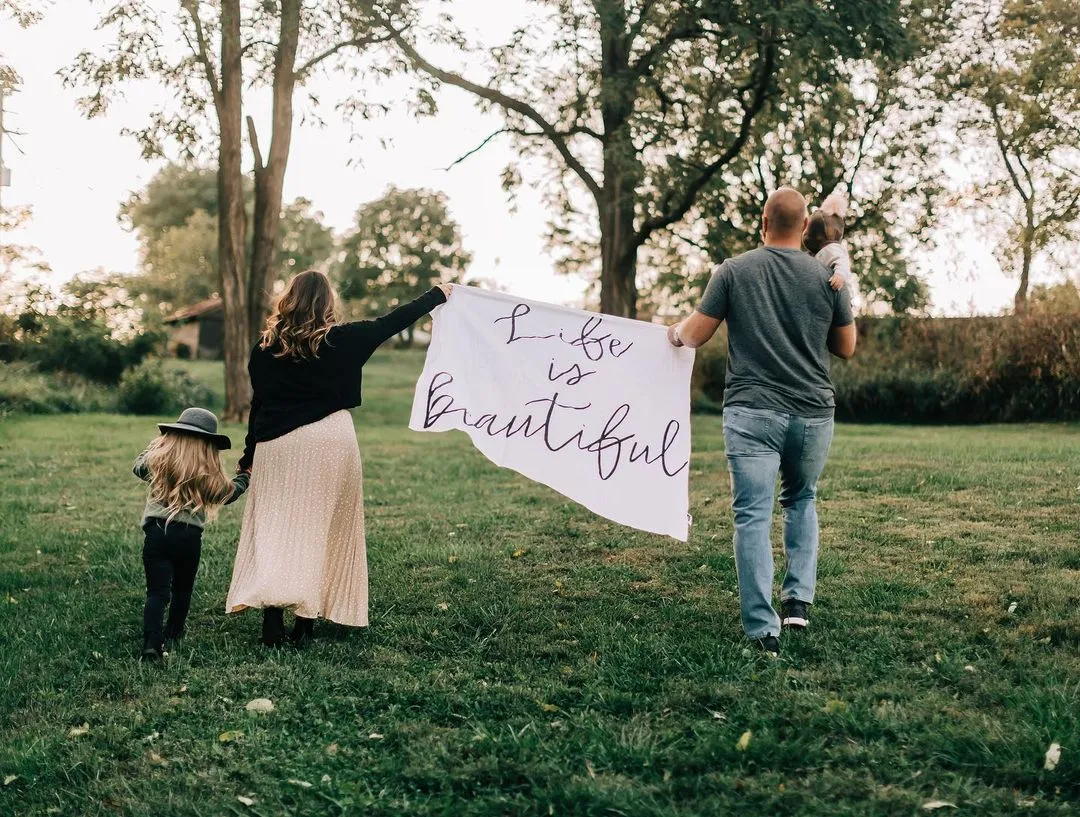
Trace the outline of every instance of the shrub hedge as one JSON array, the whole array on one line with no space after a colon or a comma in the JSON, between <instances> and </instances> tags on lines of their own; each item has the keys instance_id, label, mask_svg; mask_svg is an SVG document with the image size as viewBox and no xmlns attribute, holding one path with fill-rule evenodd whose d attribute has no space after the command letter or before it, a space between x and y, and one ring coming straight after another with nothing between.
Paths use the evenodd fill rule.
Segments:
<instances>
[{"instance_id":1,"label":"shrub hedge","mask_svg":"<svg viewBox=\"0 0 1080 817\"><path fill-rule=\"evenodd\" d=\"M206 406L213 401L213 392L182 369L165 368L160 361L148 360L124 372L120 382L117 397L117 407L123 413L146 415L159 415L177 413L190 406Z\"/></svg>"},{"instance_id":2,"label":"shrub hedge","mask_svg":"<svg viewBox=\"0 0 1080 817\"><path fill-rule=\"evenodd\" d=\"M1023 315L988 318L864 318L858 322L859 346L851 361L833 361L832 372L837 391L837 418L849 422L964 423L1080 420L1080 314L1034 311ZM695 374L695 409L701 412L718 411L723 399L726 339L719 338L700 351Z\"/></svg>"},{"instance_id":3,"label":"shrub hedge","mask_svg":"<svg viewBox=\"0 0 1080 817\"><path fill-rule=\"evenodd\" d=\"M0 417L9 413L45 414L111 411L115 410L116 402L112 390L85 377L63 373L42 373L32 364L21 362L8 363L0 362Z\"/></svg>"}]
</instances>

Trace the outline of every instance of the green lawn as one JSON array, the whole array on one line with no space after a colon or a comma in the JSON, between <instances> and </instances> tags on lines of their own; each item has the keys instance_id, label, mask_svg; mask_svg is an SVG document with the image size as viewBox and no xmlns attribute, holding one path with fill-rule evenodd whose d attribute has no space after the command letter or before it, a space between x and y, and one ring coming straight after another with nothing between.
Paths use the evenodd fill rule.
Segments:
<instances>
[{"instance_id":1,"label":"green lawn","mask_svg":"<svg viewBox=\"0 0 1080 817\"><path fill-rule=\"evenodd\" d=\"M420 354L386 352L372 361L357 425L365 465L373 625L365 632L324 627L308 650L268 652L257 645L258 613L226 617L222 610L242 509L229 507L207 534L187 641L164 667L136 663L143 589L138 523L143 487L127 472L132 458L154 432L153 418L102 416L8 417L0 427L0 815L721 815L917 815L934 799L957 805L936 814L1074 814L1080 786L1080 427L1060 426L955 428L841 427L822 486L820 584L812 631L785 640L783 657L774 663L747 651L740 635L720 418L696 417L692 491L695 525L688 545L611 525L536 484L487 463L460 433L424 436L406 430L406 417ZM244 705L258 696L273 699L276 712L249 716ZM1056 770L1043 769L1051 741L1064 747Z\"/></svg>"}]
</instances>

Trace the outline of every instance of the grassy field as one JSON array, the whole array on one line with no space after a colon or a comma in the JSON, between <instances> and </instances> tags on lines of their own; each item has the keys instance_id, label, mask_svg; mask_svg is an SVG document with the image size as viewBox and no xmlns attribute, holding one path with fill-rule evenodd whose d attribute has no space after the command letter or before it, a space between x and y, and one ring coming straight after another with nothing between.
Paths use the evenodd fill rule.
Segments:
<instances>
[{"instance_id":1,"label":"grassy field","mask_svg":"<svg viewBox=\"0 0 1080 817\"><path fill-rule=\"evenodd\" d=\"M0 815L715 815L915 815L941 800L944 815L1075 815L1080 784L1080 428L1063 426L956 428L840 427L821 491L822 542L819 594L811 632L787 639L779 662L749 653L739 631L728 490L719 417L697 417L691 486L695 525L688 545L608 524L542 487L486 463L461 434L421 435L406 430L407 409L421 356L385 352L371 363L357 428L365 464L373 625L365 632L322 627L320 639L304 651L267 652L257 645L258 613L226 618L222 609L242 509L228 507L207 534L187 641L164 667L136 663L143 589L138 524L143 488L128 472L130 461L154 432L152 419L114 416L8 417L0 430ZM272 699L277 711L253 716L244 704L260 696ZM1064 747L1056 770L1043 768L1052 741Z\"/></svg>"}]
</instances>

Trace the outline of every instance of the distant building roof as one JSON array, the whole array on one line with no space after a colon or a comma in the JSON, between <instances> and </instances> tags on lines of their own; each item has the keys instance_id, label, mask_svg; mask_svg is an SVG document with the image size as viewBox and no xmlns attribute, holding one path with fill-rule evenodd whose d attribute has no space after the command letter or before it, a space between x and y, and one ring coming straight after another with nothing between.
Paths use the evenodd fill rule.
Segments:
<instances>
[{"instance_id":1,"label":"distant building roof","mask_svg":"<svg viewBox=\"0 0 1080 817\"><path fill-rule=\"evenodd\" d=\"M196 319L203 316L216 311L221 311L223 307L223 303L221 297L216 297L208 299L185 308L176 312L165 319L165 324L181 323Z\"/></svg>"}]
</instances>

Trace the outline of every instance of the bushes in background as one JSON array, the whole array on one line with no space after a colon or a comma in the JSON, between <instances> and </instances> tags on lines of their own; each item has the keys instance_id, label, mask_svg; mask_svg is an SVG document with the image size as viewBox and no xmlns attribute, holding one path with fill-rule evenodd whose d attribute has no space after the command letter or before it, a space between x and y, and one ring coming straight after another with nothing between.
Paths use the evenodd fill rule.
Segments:
<instances>
[{"instance_id":1,"label":"bushes in background","mask_svg":"<svg viewBox=\"0 0 1080 817\"><path fill-rule=\"evenodd\" d=\"M215 399L210 389L197 381L182 369L166 368L158 361L147 361L125 372L120 382L117 397L117 409L126 413L145 415L160 415L177 413L190 406L207 406Z\"/></svg>"},{"instance_id":2,"label":"bushes in background","mask_svg":"<svg viewBox=\"0 0 1080 817\"><path fill-rule=\"evenodd\" d=\"M191 405L213 406L218 399L212 389L195 379L184 369L165 367L160 361L148 360L124 373L118 387L108 387L83 376L64 372L41 373L33 364L24 362L0 363L0 416L14 413L45 414L91 412L118 412L138 414L172 415Z\"/></svg>"},{"instance_id":3,"label":"bushes in background","mask_svg":"<svg viewBox=\"0 0 1080 817\"><path fill-rule=\"evenodd\" d=\"M109 388L77 375L40 373L32 364L21 362L8 363L0 362L0 416L12 413L45 414L80 412L115 411L115 397Z\"/></svg>"},{"instance_id":4,"label":"bushes in background","mask_svg":"<svg viewBox=\"0 0 1080 817\"><path fill-rule=\"evenodd\" d=\"M145 328L138 311L128 300L120 284L113 279L75 278L56 291L36 284L26 285L0 315L0 362L24 361L35 364L40 372L61 372L81 376L100 383L117 384L125 370L138 364L164 344L163 332Z\"/></svg>"},{"instance_id":5,"label":"bushes in background","mask_svg":"<svg viewBox=\"0 0 1080 817\"><path fill-rule=\"evenodd\" d=\"M859 345L854 359L846 362L834 360L832 370L837 392L837 418L846 421L955 423L1080 420L1080 314L1037 309L1025 315L988 318L915 319L911 318L868 318L859 320ZM707 412L722 404L726 342L723 338L700 351L695 374L695 408Z\"/></svg>"}]
</instances>

